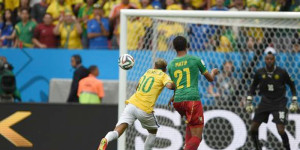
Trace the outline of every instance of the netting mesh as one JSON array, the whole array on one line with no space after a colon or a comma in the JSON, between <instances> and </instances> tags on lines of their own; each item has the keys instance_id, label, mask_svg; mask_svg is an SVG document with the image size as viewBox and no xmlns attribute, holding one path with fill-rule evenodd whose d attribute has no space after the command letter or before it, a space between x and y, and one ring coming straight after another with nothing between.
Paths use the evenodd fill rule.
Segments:
<instances>
[{"instance_id":1,"label":"netting mesh","mask_svg":"<svg viewBox=\"0 0 300 150\"><path fill-rule=\"evenodd\" d=\"M199 89L204 110L205 125L202 142L199 149L241 149L248 150L254 148L250 138L247 133L250 125L253 114L247 114L244 108L246 95L251 83L251 78L256 70L264 65L263 54L264 50L268 47L273 47L277 53L277 65L286 69L291 76L295 79L295 83L298 91L300 90L299 82L300 78L299 70L300 64L300 42L299 38L300 28L300 19L280 19L240 18L188 18L172 17L168 18L164 17L145 17L133 16L127 18L127 45L128 53L132 55L135 59L135 65L132 70L127 71L127 98L135 92L139 78L144 74L146 70L153 67L153 61L156 58L163 58L169 62L176 56L174 49L173 51L172 40L178 35L183 35L189 40L189 53L199 57L205 62L208 69L219 68L221 73L213 84L206 81L204 77L199 74ZM155 143L155 150L169 149L171 150L182 149L184 144L185 126L184 121L174 109L167 106L168 100L173 95L172 91L164 89L157 101L155 112L161 125L159 129ZM261 126L259 137L266 149L283 149L280 137L277 132L275 126L269 119L269 123ZM147 135L147 131L141 128L141 124L137 121L134 125L127 130L126 141L126 150L143 149L143 144ZM290 114L289 121L286 129L288 132L292 149L300 149L300 129L297 129L297 120L300 116L296 114ZM255 97L255 104L259 103L259 97ZM288 87L287 97L291 97Z\"/></svg>"}]
</instances>

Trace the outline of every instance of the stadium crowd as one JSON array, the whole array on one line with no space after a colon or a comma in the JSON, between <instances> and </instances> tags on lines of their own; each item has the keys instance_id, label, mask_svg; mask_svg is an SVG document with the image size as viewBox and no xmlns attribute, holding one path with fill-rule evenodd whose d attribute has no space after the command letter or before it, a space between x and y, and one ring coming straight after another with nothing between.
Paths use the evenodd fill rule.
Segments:
<instances>
[{"instance_id":1,"label":"stadium crowd","mask_svg":"<svg viewBox=\"0 0 300 150\"><path fill-rule=\"evenodd\" d=\"M119 37L120 9L155 9L178 10L201 10L224 11L300 11L300 0L0 0L0 47L5 48L54 48L77 49L118 49ZM248 50L260 44L265 39L264 36L265 29L255 28L247 30L246 36L235 36L235 28L206 26L207 25L191 24L189 36L190 41L199 36L205 28L210 29L210 33L207 38L203 38L199 41L192 43L192 48L199 49L208 49L223 52L233 51L237 48L241 48L241 45L235 44L237 40L243 40ZM128 49L132 50L144 48L150 48L140 42L146 38L147 33L151 33L152 22L150 19L138 20L144 18L137 18L128 21L128 32L134 34L128 34L128 38L133 39L128 45ZM160 39L167 38L162 36L179 34L185 31L177 24L163 23L158 26L157 30L162 33ZM167 43L168 40L159 40L158 47L159 50L167 50ZM295 45L297 51L299 51L299 41L295 40L291 43ZM175 28L179 29L168 34L167 28ZM293 31L294 35L290 38L298 38L298 33ZM213 44L213 48L208 46ZM217 34L219 36L212 36Z\"/></svg>"}]
</instances>

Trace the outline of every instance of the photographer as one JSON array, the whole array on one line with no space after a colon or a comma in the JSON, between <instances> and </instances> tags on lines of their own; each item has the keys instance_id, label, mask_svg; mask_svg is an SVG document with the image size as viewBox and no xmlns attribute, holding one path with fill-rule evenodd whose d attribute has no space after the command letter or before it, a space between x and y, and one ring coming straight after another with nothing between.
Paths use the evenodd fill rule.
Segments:
<instances>
[{"instance_id":1,"label":"photographer","mask_svg":"<svg viewBox=\"0 0 300 150\"><path fill-rule=\"evenodd\" d=\"M19 100L17 101L21 102L21 98L20 93L17 89L16 86L16 82L14 74L9 70L5 68L4 63L2 59L0 59L0 102L14 102L15 100Z\"/></svg>"}]
</instances>

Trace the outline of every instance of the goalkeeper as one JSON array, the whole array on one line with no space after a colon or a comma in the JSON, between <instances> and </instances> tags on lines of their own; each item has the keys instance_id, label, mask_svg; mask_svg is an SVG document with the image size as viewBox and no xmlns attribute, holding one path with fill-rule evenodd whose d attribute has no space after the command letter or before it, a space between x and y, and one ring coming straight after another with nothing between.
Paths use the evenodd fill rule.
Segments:
<instances>
[{"instance_id":1,"label":"goalkeeper","mask_svg":"<svg viewBox=\"0 0 300 150\"><path fill-rule=\"evenodd\" d=\"M289 75L286 70L275 65L275 55L276 53L274 49L270 50L265 50L265 61L266 67L258 70L254 76L254 79L250 89L249 95L247 97L247 104L246 109L249 113L253 111L252 98L255 93L256 88L259 84L259 90L262 97L260 103L255 111L255 113L250 129L250 133L253 141L257 150L261 150L261 146L259 142L258 135L258 129L262 122L267 123L269 115L272 114L274 118L273 121L276 125L278 132L281 137L283 142L283 146L284 146L286 150L290 150L290 146L288 137L285 131L285 126L287 123L287 110L286 106L287 102L286 93L286 88L285 84L288 84L291 90L292 94L292 102L290 106L290 111L297 111L298 107L297 101L296 90L294 82Z\"/></svg>"}]
</instances>

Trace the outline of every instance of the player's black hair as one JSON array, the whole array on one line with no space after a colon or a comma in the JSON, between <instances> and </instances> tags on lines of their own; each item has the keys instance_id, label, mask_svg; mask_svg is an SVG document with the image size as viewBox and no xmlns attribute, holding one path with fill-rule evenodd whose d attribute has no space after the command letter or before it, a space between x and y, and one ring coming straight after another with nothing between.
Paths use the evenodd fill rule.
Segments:
<instances>
[{"instance_id":1,"label":"player's black hair","mask_svg":"<svg viewBox=\"0 0 300 150\"><path fill-rule=\"evenodd\" d=\"M75 60L77 66L78 65L82 63L82 61L81 56L77 54L76 54L72 56Z\"/></svg>"},{"instance_id":2,"label":"player's black hair","mask_svg":"<svg viewBox=\"0 0 300 150\"><path fill-rule=\"evenodd\" d=\"M188 48L188 44L186 38L182 36L177 36L173 41L173 45L175 50L178 51L184 51Z\"/></svg>"},{"instance_id":3,"label":"player's black hair","mask_svg":"<svg viewBox=\"0 0 300 150\"><path fill-rule=\"evenodd\" d=\"M88 69L90 73L97 69L98 67L95 65L91 65Z\"/></svg>"}]
</instances>

